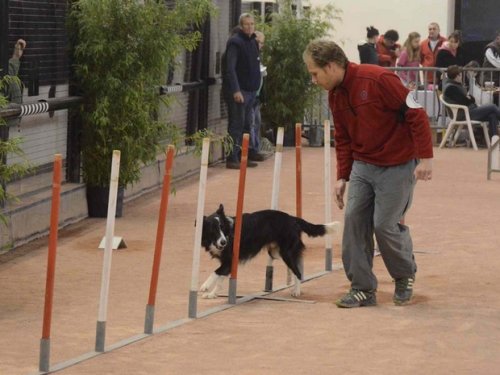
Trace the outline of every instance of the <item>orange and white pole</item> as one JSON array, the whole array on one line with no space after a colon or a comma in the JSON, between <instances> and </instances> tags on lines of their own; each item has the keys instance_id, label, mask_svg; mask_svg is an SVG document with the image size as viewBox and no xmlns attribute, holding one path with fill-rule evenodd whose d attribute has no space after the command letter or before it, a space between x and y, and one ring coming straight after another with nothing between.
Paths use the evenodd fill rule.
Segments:
<instances>
[{"instance_id":1,"label":"orange and white pole","mask_svg":"<svg viewBox=\"0 0 500 375\"><path fill-rule=\"evenodd\" d=\"M302 130L302 123L296 123L295 128L295 137L296 159L296 216L302 218L302 169L301 146L302 140L301 136ZM292 274L289 268L287 271L287 285L291 284ZM303 277L303 271L304 267L303 263L303 259L301 258L299 266Z\"/></svg>"},{"instance_id":2,"label":"orange and white pole","mask_svg":"<svg viewBox=\"0 0 500 375\"><path fill-rule=\"evenodd\" d=\"M175 147L173 145L169 145L166 152L165 173L164 173L162 190L158 224L157 229L154 255L151 278L148 302L146 307L145 324L144 333L149 334L153 334L153 328L156 296L161 258L163 246L163 242L170 189L170 185L172 174Z\"/></svg>"},{"instance_id":3,"label":"orange and white pole","mask_svg":"<svg viewBox=\"0 0 500 375\"><path fill-rule=\"evenodd\" d=\"M114 233L118 184L119 179L120 157L121 153L118 149L113 151L109 193L107 218L105 239L105 243L101 284L100 298L97 323L96 328L96 333L95 352L104 352L105 344L106 322L109 290L111 266L112 254L112 244Z\"/></svg>"},{"instance_id":4,"label":"orange and white pole","mask_svg":"<svg viewBox=\"0 0 500 375\"><path fill-rule=\"evenodd\" d=\"M55 279L55 269L58 233L60 198L61 184L62 158L61 154L55 154L54 159L52 189L52 200L50 222L49 247L48 249L47 270L43 321L42 336L40 346L39 371L44 372L48 372L50 367L50 338L53 300L54 283Z\"/></svg>"},{"instance_id":5,"label":"orange and white pole","mask_svg":"<svg viewBox=\"0 0 500 375\"><path fill-rule=\"evenodd\" d=\"M233 249L231 275L229 282L228 303L231 304L236 304L237 278L241 233L243 208L244 200L246 175L248 156L249 133L243 134L239 181L237 203Z\"/></svg>"},{"instance_id":6,"label":"orange and white pole","mask_svg":"<svg viewBox=\"0 0 500 375\"><path fill-rule=\"evenodd\" d=\"M197 298L199 278L200 256L203 222L203 217L205 202L205 197L207 181L208 163L210 144L210 138L203 138L202 149L200 175L198 197L197 212L195 226L195 235L193 253L192 274L190 291L189 296L189 301L188 314L189 318L197 318Z\"/></svg>"}]
</instances>

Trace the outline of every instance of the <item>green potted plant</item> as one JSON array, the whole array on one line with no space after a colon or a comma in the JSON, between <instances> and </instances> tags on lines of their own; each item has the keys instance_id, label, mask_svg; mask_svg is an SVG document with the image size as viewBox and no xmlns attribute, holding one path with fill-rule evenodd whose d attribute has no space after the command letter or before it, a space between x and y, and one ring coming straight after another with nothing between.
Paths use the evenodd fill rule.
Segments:
<instances>
[{"instance_id":1,"label":"green potted plant","mask_svg":"<svg viewBox=\"0 0 500 375\"><path fill-rule=\"evenodd\" d=\"M141 166L155 160L168 135L172 133L172 125L155 119L160 104L168 106L167 98L159 96L158 85L164 82L169 67L175 63L176 56L184 49L193 50L202 37L196 29L213 10L212 2L208 0L185 0L176 2L175 7L167 6L163 1L143 0L77 0L72 5L69 23L76 80L84 98L82 117L82 168L84 181L87 185L87 199L89 203L89 211L95 207L101 208L100 212L88 212L92 216L106 216L112 153L115 148L121 151L119 186L119 198L126 186L139 180ZM95 192L105 201L92 204Z\"/></svg>"},{"instance_id":2,"label":"green potted plant","mask_svg":"<svg viewBox=\"0 0 500 375\"><path fill-rule=\"evenodd\" d=\"M339 11L333 6L307 9L301 18L297 18L292 8L292 0L279 0L280 13L273 13L271 23L258 26L266 33L266 41L263 53L264 64L267 68L267 75L264 81L264 86L266 101L262 108L262 112L267 129L273 129L275 134L278 127L285 127L285 145L294 145L294 133L295 123L303 121L306 110L312 105L320 89L312 85L310 76L302 60L302 55L308 43L315 38L326 36L333 28L332 22L340 19L338 15Z\"/></svg>"}]
</instances>

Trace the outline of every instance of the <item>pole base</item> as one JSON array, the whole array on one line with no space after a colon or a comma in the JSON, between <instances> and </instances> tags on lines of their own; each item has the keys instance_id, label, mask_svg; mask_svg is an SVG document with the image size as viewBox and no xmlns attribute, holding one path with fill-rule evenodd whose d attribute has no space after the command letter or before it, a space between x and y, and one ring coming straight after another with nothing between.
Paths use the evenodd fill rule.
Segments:
<instances>
[{"instance_id":1,"label":"pole base","mask_svg":"<svg viewBox=\"0 0 500 375\"><path fill-rule=\"evenodd\" d=\"M191 290L189 294L189 302L188 317L194 319L198 318L197 317L197 301L198 295L197 291L193 291Z\"/></svg>"},{"instance_id":2,"label":"pole base","mask_svg":"<svg viewBox=\"0 0 500 375\"><path fill-rule=\"evenodd\" d=\"M51 338L47 339L42 338L40 341L40 348L39 367L39 371L42 372L48 372L50 368L50 339Z\"/></svg>"},{"instance_id":3,"label":"pole base","mask_svg":"<svg viewBox=\"0 0 500 375\"><path fill-rule=\"evenodd\" d=\"M96 336L95 351L98 352L104 352L105 350L104 346L105 346L106 321L97 321L96 330Z\"/></svg>"},{"instance_id":4,"label":"pole base","mask_svg":"<svg viewBox=\"0 0 500 375\"><path fill-rule=\"evenodd\" d=\"M147 334L152 334L153 332L154 315L155 311L155 306L153 305L149 305L149 303L146 307L145 324L144 329L144 333Z\"/></svg>"},{"instance_id":5,"label":"pole base","mask_svg":"<svg viewBox=\"0 0 500 375\"><path fill-rule=\"evenodd\" d=\"M330 248L326 248L325 251L325 270L328 271L332 271L333 269L333 260L332 249Z\"/></svg>"},{"instance_id":6,"label":"pole base","mask_svg":"<svg viewBox=\"0 0 500 375\"><path fill-rule=\"evenodd\" d=\"M236 297L237 285L237 279L230 278L229 281L229 290L228 303L231 304L236 304L236 300L237 296Z\"/></svg>"},{"instance_id":7,"label":"pole base","mask_svg":"<svg viewBox=\"0 0 500 375\"><path fill-rule=\"evenodd\" d=\"M273 289L273 271L274 267L272 266L266 266L266 273L265 286L264 291L267 292L271 292Z\"/></svg>"}]
</instances>

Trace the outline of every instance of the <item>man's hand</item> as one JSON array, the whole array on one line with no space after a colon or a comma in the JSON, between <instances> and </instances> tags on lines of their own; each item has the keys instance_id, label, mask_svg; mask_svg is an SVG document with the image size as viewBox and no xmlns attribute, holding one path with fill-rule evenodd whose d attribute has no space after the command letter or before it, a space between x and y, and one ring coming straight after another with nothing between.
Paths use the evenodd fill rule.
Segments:
<instances>
[{"instance_id":1,"label":"man's hand","mask_svg":"<svg viewBox=\"0 0 500 375\"><path fill-rule=\"evenodd\" d=\"M414 174L417 180L422 180L426 181L432 179L432 159L420 159L420 162L415 169Z\"/></svg>"},{"instance_id":2,"label":"man's hand","mask_svg":"<svg viewBox=\"0 0 500 375\"><path fill-rule=\"evenodd\" d=\"M344 201L343 198L345 191L346 187L346 183L345 179L339 179L335 184L335 194L334 198L335 202L339 208L339 209L343 209L344 205Z\"/></svg>"},{"instance_id":3,"label":"man's hand","mask_svg":"<svg viewBox=\"0 0 500 375\"><path fill-rule=\"evenodd\" d=\"M244 103L244 98L241 92L240 91L233 93L233 98L236 103Z\"/></svg>"}]
</instances>

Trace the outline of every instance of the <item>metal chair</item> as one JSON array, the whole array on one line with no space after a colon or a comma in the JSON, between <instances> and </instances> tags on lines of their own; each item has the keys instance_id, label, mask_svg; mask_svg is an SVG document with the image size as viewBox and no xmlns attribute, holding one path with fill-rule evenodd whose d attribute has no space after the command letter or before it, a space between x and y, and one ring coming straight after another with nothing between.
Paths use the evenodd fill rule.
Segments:
<instances>
[{"instance_id":1,"label":"metal chair","mask_svg":"<svg viewBox=\"0 0 500 375\"><path fill-rule=\"evenodd\" d=\"M451 146L454 146L463 127L466 125L468 130L471 142L474 150L478 150L473 131L473 126L481 126L483 130L487 147L490 148L490 144L487 123L470 119L468 107L464 105L452 104L445 102L442 93L439 97L441 102L447 110L451 120L448 126L439 148L443 147L455 128L458 128L451 142ZM458 115L461 109L464 113L465 120L459 120Z\"/></svg>"}]
</instances>

